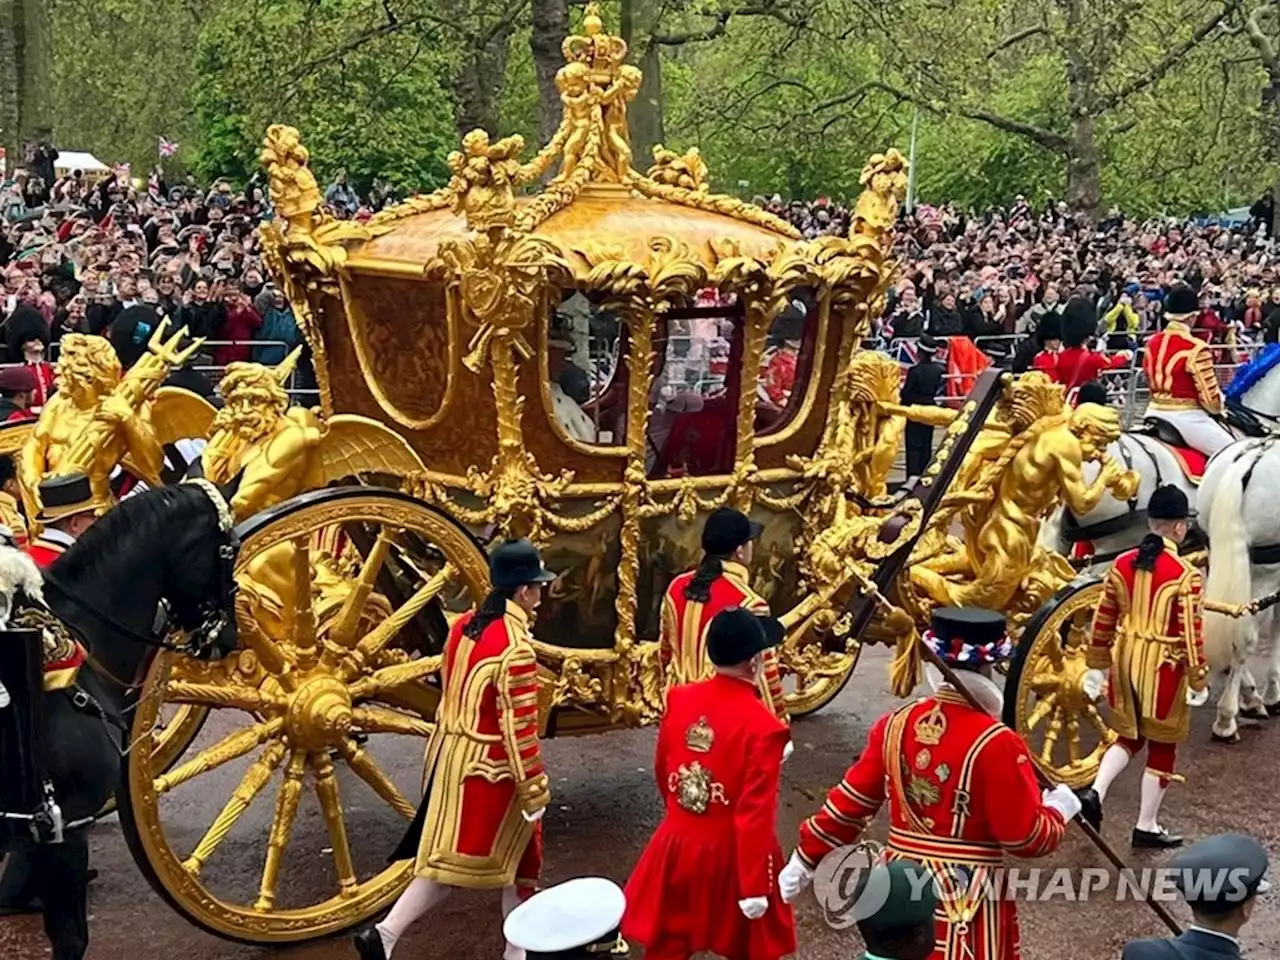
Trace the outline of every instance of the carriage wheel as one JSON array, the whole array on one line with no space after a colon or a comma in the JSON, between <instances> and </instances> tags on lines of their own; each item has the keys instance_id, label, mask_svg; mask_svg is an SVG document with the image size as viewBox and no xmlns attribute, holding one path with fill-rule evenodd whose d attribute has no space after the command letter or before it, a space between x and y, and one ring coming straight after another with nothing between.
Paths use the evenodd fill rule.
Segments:
<instances>
[{"instance_id":1,"label":"carriage wheel","mask_svg":"<svg viewBox=\"0 0 1280 960\"><path fill-rule=\"evenodd\" d=\"M1085 656L1093 614L1101 599L1104 584L1098 580L1076 581L1062 588L1029 621L1021 637L1005 683L1004 722L1015 729L1025 741L1041 769L1053 779L1077 790L1093 782L1103 754L1115 737L1107 721L1107 708L1104 703L1093 704L1085 695L1081 684L1086 671Z\"/></svg>"},{"instance_id":2,"label":"carriage wheel","mask_svg":"<svg viewBox=\"0 0 1280 960\"><path fill-rule=\"evenodd\" d=\"M166 654L156 659L136 712L132 734L139 742L131 754L119 805L132 853L155 890L193 923L220 937L249 943L282 944L337 934L369 919L391 903L411 877L411 863L386 863L421 793L421 758L438 694L428 680L439 661L421 650L440 642L441 598L454 595L463 607L479 602L489 587L485 552L463 527L443 513L396 491L351 487L306 494L254 518L242 529L237 616L242 650L221 664L204 667ZM183 704L209 711L203 732L166 773L152 730L163 711ZM275 593L261 590L271 572L284 576ZM320 552L324 540L343 543L337 558ZM253 568L255 589L244 575Z\"/></svg>"},{"instance_id":3,"label":"carriage wheel","mask_svg":"<svg viewBox=\"0 0 1280 960\"><path fill-rule=\"evenodd\" d=\"M855 641L847 652L831 652L823 649L816 625L826 614L827 619L835 619L836 613L825 611L803 622L797 631L800 636L788 636L780 659L788 712L792 719L815 714L835 699L844 689L855 669L862 646Z\"/></svg>"}]
</instances>

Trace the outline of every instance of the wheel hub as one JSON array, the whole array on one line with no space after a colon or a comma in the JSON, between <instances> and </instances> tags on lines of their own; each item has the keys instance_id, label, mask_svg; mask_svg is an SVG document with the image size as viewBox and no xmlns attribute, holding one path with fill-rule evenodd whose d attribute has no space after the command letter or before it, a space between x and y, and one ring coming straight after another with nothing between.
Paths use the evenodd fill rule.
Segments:
<instances>
[{"instance_id":1,"label":"wheel hub","mask_svg":"<svg viewBox=\"0 0 1280 960\"><path fill-rule=\"evenodd\" d=\"M286 727L290 740L299 746L315 749L334 745L349 733L352 725L352 705L346 685L335 678L326 676L307 681L291 697L286 720Z\"/></svg>"}]
</instances>

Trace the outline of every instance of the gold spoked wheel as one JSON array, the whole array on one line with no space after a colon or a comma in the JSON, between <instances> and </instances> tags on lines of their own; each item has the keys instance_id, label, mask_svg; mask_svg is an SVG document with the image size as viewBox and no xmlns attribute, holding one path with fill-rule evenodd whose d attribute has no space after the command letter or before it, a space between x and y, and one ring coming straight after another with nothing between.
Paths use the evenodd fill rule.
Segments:
<instances>
[{"instance_id":1,"label":"gold spoked wheel","mask_svg":"<svg viewBox=\"0 0 1280 960\"><path fill-rule=\"evenodd\" d=\"M844 689L856 666L861 648L856 640L846 652L831 652L823 647L819 633L828 630L839 617L835 610L824 610L808 618L788 636L780 651L780 661L787 707L790 717L796 718L814 714L830 703Z\"/></svg>"},{"instance_id":2,"label":"gold spoked wheel","mask_svg":"<svg viewBox=\"0 0 1280 960\"><path fill-rule=\"evenodd\" d=\"M414 813L421 790L421 755L438 696L431 679L438 669L445 600L464 607L478 602L489 588L485 552L464 528L443 513L396 491L350 487L303 495L248 522L237 564L239 651L222 663L204 664L166 654L155 660L133 721L134 748L121 797L122 824L134 855L155 890L196 925L224 938L267 945L297 942L339 933L383 910L409 880L410 863L388 864L388 857ZM157 723L186 706L208 712L202 731L167 771Z\"/></svg>"},{"instance_id":3,"label":"gold spoked wheel","mask_svg":"<svg viewBox=\"0 0 1280 960\"><path fill-rule=\"evenodd\" d=\"M1077 581L1061 589L1028 623L1022 635L1005 684L1005 721L1025 740L1038 764L1051 778L1078 790L1094 780L1101 758L1114 737L1107 720L1107 707L1104 702L1093 703L1084 695L1082 683L1086 669L1085 656L1093 614L1102 596L1102 583L1096 580Z\"/></svg>"}]
</instances>

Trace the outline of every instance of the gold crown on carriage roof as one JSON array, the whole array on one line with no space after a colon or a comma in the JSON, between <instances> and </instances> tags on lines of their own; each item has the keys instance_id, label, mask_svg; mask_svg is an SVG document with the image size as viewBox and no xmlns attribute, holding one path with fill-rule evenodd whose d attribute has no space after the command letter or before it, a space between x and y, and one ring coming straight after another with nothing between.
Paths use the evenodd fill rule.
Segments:
<instances>
[{"instance_id":1,"label":"gold crown on carriage roof","mask_svg":"<svg viewBox=\"0 0 1280 960\"><path fill-rule=\"evenodd\" d=\"M567 63L582 63L589 69L597 81L606 81L616 75L628 52L628 45L622 38L605 33L599 4L591 1L586 8L583 24L583 33L579 35L570 35L562 42L562 53Z\"/></svg>"}]
</instances>

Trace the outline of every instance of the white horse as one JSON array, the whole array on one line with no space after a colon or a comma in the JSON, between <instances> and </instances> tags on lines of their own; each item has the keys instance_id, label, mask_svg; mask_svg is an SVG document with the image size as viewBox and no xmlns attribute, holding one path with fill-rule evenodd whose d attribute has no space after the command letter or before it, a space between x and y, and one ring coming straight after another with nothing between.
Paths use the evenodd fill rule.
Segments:
<instances>
[{"instance_id":1,"label":"white horse","mask_svg":"<svg viewBox=\"0 0 1280 960\"><path fill-rule=\"evenodd\" d=\"M1039 542L1042 547L1070 556L1076 543L1086 540L1092 544L1092 554L1100 565L1136 545L1148 531L1146 520L1146 506L1153 491L1160 485L1174 484L1184 491L1194 508L1197 497L1196 488L1187 478L1174 454L1152 436L1127 432L1107 448L1107 456L1118 464L1139 474L1139 487L1132 501L1119 500L1108 490L1096 508L1078 519L1064 506L1057 509L1042 526ZM1085 483L1093 483L1101 469L1101 464L1093 462L1085 465Z\"/></svg>"},{"instance_id":2,"label":"white horse","mask_svg":"<svg viewBox=\"0 0 1280 960\"><path fill-rule=\"evenodd\" d=\"M1201 526L1208 532L1210 546L1209 570L1204 591L1205 600L1238 605L1280 590L1280 435L1239 440L1219 452L1210 462L1201 483L1198 500ZM1256 719L1280 714L1280 639L1277 635L1277 611L1274 607L1253 617L1235 618L1207 611L1204 617L1205 654L1214 671L1227 671L1226 687L1219 699L1213 730L1214 740L1236 742L1239 738L1237 719L1242 714ZM1280 348L1267 348L1254 371L1256 378L1238 399L1246 409L1270 419L1280 413ZM1272 640L1265 684L1260 694L1246 663L1263 634Z\"/></svg>"}]
</instances>

